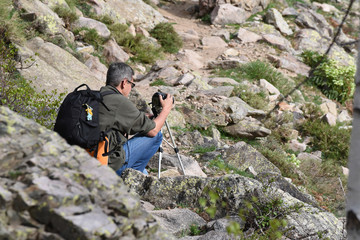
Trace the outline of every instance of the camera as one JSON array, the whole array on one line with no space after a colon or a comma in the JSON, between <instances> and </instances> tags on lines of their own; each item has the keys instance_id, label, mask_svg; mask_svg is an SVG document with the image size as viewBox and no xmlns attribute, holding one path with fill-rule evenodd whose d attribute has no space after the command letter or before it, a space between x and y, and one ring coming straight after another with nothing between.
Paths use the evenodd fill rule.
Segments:
<instances>
[{"instance_id":1,"label":"camera","mask_svg":"<svg viewBox=\"0 0 360 240\"><path fill-rule=\"evenodd\" d=\"M164 101L167 97L167 94L161 92L157 92L153 94L152 99L152 103L151 101L152 106L152 110L155 117L158 117L156 116L161 113L162 107L159 96L161 96ZM174 102L174 97L173 99L173 104Z\"/></svg>"}]
</instances>

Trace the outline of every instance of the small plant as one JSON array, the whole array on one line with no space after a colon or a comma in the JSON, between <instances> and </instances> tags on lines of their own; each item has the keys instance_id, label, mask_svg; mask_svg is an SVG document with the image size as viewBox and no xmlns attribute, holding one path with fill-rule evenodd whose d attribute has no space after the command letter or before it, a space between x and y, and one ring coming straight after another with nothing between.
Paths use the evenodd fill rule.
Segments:
<instances>
[{"instance_id":1,"label":"small plant","mask_svg":"<svg viewBox=\"0 0 360 240\"><path fill-rule=\"evenodd\" d=\"M111 35L119 45L124 47L127 52L131 52L134 55L133 60L145 63L154 63L158 59L162 57L162 49L149 42L145 40L147 39L143 35L139 35L133 36L128 32L127 33L128 26L121 24L113 24L108 27L111 32Z\"/></svg>"},{"instance_id":2,"label":"small plant","mask_svg":"<svg viewBox=\"0 0 360 240\"><path fill-rule=\"evenodd\" d=\"M208 13L206 14L205 15L201 17L201 21L207 24L211 24L211 15Z\"/></svg>"},{"instance_id":3,"label":"small plant","mask_svg":"<svg viewBox=\"0 0 360 240\"><path fill-rule=\"evenodd\" d=\"M54 8L54 12L58 14L58 16L62 18L65 24L65 28L69 29L72 23L73 23L79 18L76 13L74 9L68 8L58 5Z\"/></svg>"},{"instance_id":4,"label":"small plant","mask_svg":"<svg viewBox=\"0 0 360 240\"><path fill-rule=\"evenodd\" d=\"M168 84L162 79L157 79L149 84L151 85L149 86L168 86Z\"/></svg>"},{"instance_id":5,"label":"small plant","mask_svg":"<svg viewBox=\"0 0 360 240\"><path fill-rule=\"evenodd\" d=\"M216 150L216 146L203 147L201 146L196 146L194 150L193 149L192 153L199 153L201 154L214 151Z\"/></svg>"},{"instance_id":6,"label":"small plant","mask_svg":"<svg viewBox=\"0 0 360 240\"><path fill-rule=\"evenodd\" d=\"M301 161L298 159L297 158L295 154L289 154L288 159L289 162L294 164L297 168L299 168Z\"/></svg>"},{"instance_id":7,"label":"small plant","mask_svg":"<svg viewBox=\"0 0 360 240\"><path fill-rule=\"evenodd\" d=\"M228 174L228 173L232 173L240 175L246 177L250 178L254 178L254 176L250 173L240 170L237 168L227 163L219 156L220 157L218 157L214 159L209 162L209 167L212 168L219 169L217 170L223 171Z\"/></svg>"},{"instance_id":8,"label":"small plant","mask_svg":"<svg viewBox=\"0 0 360 240\"><path fill-rule=\"evenodd\" d=\"M302 126L302 128L304 135L309 135L314 137L314 140L312 142L313 146L313 150L320 150L323 154L324 158L328 160L332 159L334 161L339 165L346 166L347 164L349 149L350 142L351 130L347 129L341 129L339 125L331 126L326 123L319 120L314 120L312 121L306 121Z\"/></svg>"},{"instance_id":9,"label":"small plant","mask_svg":"<svg viewBox=\"0 0 360 240\"><path fill-rule=\"evenodd\" d=\"M198 225L194 224L193 223L190 227L190 235L192 236L196 236L201 235L202 231L200 227Z\"/></svg>"},{"instance_id":10,"label":"small plant","mask_svg":"<svg viewBox=\"0 0 360 240\"><path fill-rule=\"evenodd\" d=\"M314 70L313 75L309 80L314 84L329 98L338 101L343 104L352 97L354 92L355 86L354 80L355 74L355 66L343 66L334 60L330 59L326 56L317 52L309 51L305 51L302 53L303 61L313 68L316 67Z\"/></svg>"},{"instance_id":11,"label":"small plant","mask_svg":"<svg viewBox=\"0 0 360 240\"><path fill-rule=\"evenodd\" d=\"M265 79L277 88L278 88L281 93L285 95L291 91L296 84L288 79L269 64L258 60L251 62L247 63L237 68L229 69L226 70L220 69L215 70L215 75L223 77L228 77L233 79L239 82L241 82L247 79L253 82L261 79Z\"/></svg>"},{"instance_id":12,"label":"small plant","mask_svg":"<svg viewBox=\"0 0 360 240\"><path fill-rule=\"evenodd\" d=\"M267 110L268 106L268 102L266 99L266 95L264 92L254 93L250 91L248 91L247 87L243 85L240 85L235 87L232 93L232 96L236 96L240 98L250 105L252 107L256 109Z\"/></svg>"},{"instance_id":13,"label":"small plant","mask_svg":"<svg viewBox=\"0 0 360 240\"><path fill-rule=\"evenodd\" d=\"M150 32L150 34L159 41L164 51L171 53L177 53L182 46L183 44L182 40L175 30L172 24L170 23L158 23Z\"/></svg>"},{"instance_id":14,"label":"small plant","mask_svg":"<svg viewBox=\"0 0 360 240\"><path fill-rule=\"evenodd\" d=\"M85 42L93 46L94 46L95 49L101 49L102 46L105 40L100 36L99 35L95 29L91 29L84 27L74 30L74 33L79 36L77 37L79 38Z\"/></svg>"},{"instance_id":15,"label":"small plant","mask_svg":"<svg viewBox=\"0 0 360 240\"><path fill-rule=\"evenodd\" d=\"M3 37L0 41L0 105L9 107L12 110L26 117L33 119L37 122L46 127L52 129L57 114L57 110L60 104L64 94L58 94L56 90L49 93L43 91L40 93L36 92L31 86L29 82L22 78L17 72L15 57L17 53L17 49L12 44L4 42ZM29 68L34 60L30 59L29 58Z\"/></svg>"}]
</instances>

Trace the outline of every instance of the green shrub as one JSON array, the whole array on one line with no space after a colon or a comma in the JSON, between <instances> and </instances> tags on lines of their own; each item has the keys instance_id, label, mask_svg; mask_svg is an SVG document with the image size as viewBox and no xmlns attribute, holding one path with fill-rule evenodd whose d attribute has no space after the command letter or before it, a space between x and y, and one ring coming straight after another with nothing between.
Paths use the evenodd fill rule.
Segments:
<instances>
[{"instance_id":1,"label":"green shrub","mask_svg":"<svg viewBox=\"0 0 360 240\"><path fill-rule=\"evenodd\" d=\"M320 120L313 120L307 121L302 125L302 130L304 135L311 136L314 138L312 144L313 150L319 150L323 153L323 157L328 161L332 161L336 162L339 166L346 166L347 164L349 150L351 130L342 128L338 125L332 126Z\"/></svg>"},{"instance_id":2,"label":"green shrub","mask_svg":"<svg viewBox=\"0 0 360 240\"><path fill-rule=\"evenodd\" d=\"M16 42L21 42L25 41L26 35L25 28L28 32L29 30L29 23L23 21L20 17L18 12L13 6L13 1L9 0L4 0L0 1L0 35L5 42L11 41Z\"/></svg>"},{"instance_id":3,"label":"green shrub","mask_svg":"<svg viewBox=\"0 0 360 240\"><path fill-rule=\"evenodd\" d=\"M305 51L302 55L304 62L313 68L316 67L314 70L313 75L309 80L318 87L328 98L344 103L353 97L355 86L354 82L355 72L355 66L343 66L334 60L316 52L310 51Z\"/></svg>"},{"instance_id":4,"label":"green shrub","mask_svg":"<svg viewBox=\"0 0 360 240\"><path fill-rule=\"evenodd\" d=\"M149 86L167 86L168 84L162 79L157 79L149 84L151 85Z\"/></svg>"},{"instance_id":5,"label":"green shrub","mask_svg":"<svg viewBox=\"0 0 360 240\"><path fill-rule=\"evenodd\" d=\"M211 15L208 13L206 14L205 15L201 17L201 21L207 24L211 24Z\"/></svg>"},{"instance_id":6,"label":"green shrub","mask_svg":"<svg viewBox=\"0 0 360 240\"><path fill-rule=\"evenodd\" d=\"M267 110L268 108L268 101L266 100L266 96L264 92L256 93L254 93L250 91L248 91L246 86L244 85L238 85L237 87L236 85L232 93L232 96L236 96L240 98L250 105L252 107L256 109Z\"/></svg>"},{"instance_id":7,"label":"green shrub","mask_svg":"<svg viewBox=\"0 0 360 240\"><path fill-rule=\"evenodd\" d=\"M151 36L157 39L160 43L162 47L166 52L173 53L177 53L182 46L183 44L182 40L178 34L176 32L171 23L158 23L150 32Z\"/></svg>"},{"instance_id":8,"label":"green shrub","mask_svg":"<svg viewBox=\"0 0 360 240\"><path fill-rule=\"evenodd\" d=\"M51 130L53 127L54 121L57 115L57 110L60 105L63 94L58 94L55 90L48 94L44 91L40 93L36 92L25 79L18 75L16 67L16 62L14 59L17 53L17 49L11 44L5 43L2 37L0 41L0 105L9 107L12 110L24 116L32 119ZM31 64L32 60L28 63Z\"/></svg>"},{"instance_id":9,"label":"green shrub","mask_svg":"<svg viewBox=\"0 0 360 240\"><path fill-rule=\"evenodd\" d=\"M119 45L124 47L127 52L131 52L134 56L132 59L133 60L145 63L154 63L158 59L162 57L162 52L161 48L156 47L154 44L147 42L145 37L142 35L137 35L134 37L127 31L128 27L127 25L119 24L114 24L109 26L109 30L111 31L111 35Z\"/></svg>"},{"instance_id":10,"label":"green shrub","mask_svg":"<svg viewBox=\"0 0 360 240\"><path fill-rule=\"evenodd\" d=\"M274 67L267 63L258 60L251 62L247 63L237 68L229 69L226 70L222 69L218 69L214 71L215 75L223 77L228 77L233 79L239 82L241 82L247 79L253 82L262 79L266 79L270 83L276 87L284 96L288 93L295 87L295 83L286 78L284 75L277 71Z\"/></svg>"},{"instance_id":11,"label":"green shrub","mask_svg":"<svg viewBox=\"0 0 360 240\"><path fill-rule=\"evenodd\" d=\"M58 16L62 18L65 24L65 28L67 28L69 29L72 23L73 23L79 18L76 13L74 9L68 8L61 6L57 5L54 9L54 13L55 11L58 15Z\"/></svg>"},{"instance_id":12,"label":"green shrub","mask_svg":"<svg viewBox=\"0 0 360 240\"><path fill-rule=\"evenodd\" d=\"M83 28L75 29L74 32L77 36L78 34L78 38L91 45L97 50L99 50L101 49L103 44L104 44L105 39L100 36L95 29L90 29L85 27L81 27Z\"/></svg>"}]
</instances>

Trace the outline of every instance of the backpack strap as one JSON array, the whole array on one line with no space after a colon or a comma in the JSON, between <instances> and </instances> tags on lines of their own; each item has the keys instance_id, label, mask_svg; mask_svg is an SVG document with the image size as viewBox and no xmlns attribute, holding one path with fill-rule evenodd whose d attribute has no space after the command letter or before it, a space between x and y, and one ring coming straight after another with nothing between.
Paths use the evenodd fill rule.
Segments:
<instances>
[{"instance_id":1,"label":"backpack strap","mask_svg":"<svg viewBox=\"0 0 360 240\"><path fill-rule=\"evenodd\" d=\"M110 110L103 102L103 97L111 94L116 94L116 92L112 91L107 91L99 94L101 95L101 100L99 101L109 112Z\"/></svg>"}]
</instances>

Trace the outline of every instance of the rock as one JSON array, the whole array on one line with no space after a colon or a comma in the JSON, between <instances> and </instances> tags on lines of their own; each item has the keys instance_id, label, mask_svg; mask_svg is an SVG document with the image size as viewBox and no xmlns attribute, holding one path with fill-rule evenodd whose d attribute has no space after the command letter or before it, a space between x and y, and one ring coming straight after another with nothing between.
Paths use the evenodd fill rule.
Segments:
<instances>
[{"instance_id":1,"label":"rock","mask_svg":"<svg viewBox=\"0 0 360 240\"><path fill-rule=\"evenodd\" d=\"M17 6L23 13L21 14L33 15L31 21L36 21L36 25L38 25L38 30L42 33L46 34L50 36L60 35L68 41L70 42L74 42L74 35L69 31L65 28L65 24L62 19L45 4L38 0L29 1L25 0L20 0L17 2Z\"/></svg>"},{"instance_id":2,"label":"rock","mask_svg":"<svg viewBox=\"0 0 360 240\"><path fill-rule=\"evenodd\" d=\"M188 230L193 224L200 228L204 227L206 224L205 220L195 213L188 209L175 208L170 210L155 210L150 212L155 218L159 224L161 226L168 232L177 236L181 235L181 233Z\"/></svg>"},{"instance_id":3,"label":"rock","mask_svg":"<svg viewBox=\"0 0 360 240\"><path fill-rule=\"evenodd\" d=\"M293 197L303 202L313 206L314 207L318 208L319 207L317 202L316 201L312 196L308 194L303 192L293 184L277 173L268 172L264 172L256 176L256 179L262 183L266 186L270 187L270 186L278 188L285 192L289 194Z\"/></svg>"},{"instance_id":4,"label":"rock","mask_svg":"<svg viewBox=\"0 0 360 240\"><path fill-rule=\"evenodd\" d=\"M85 151L77 146L70 146L57 134L26 118L20 116L4 107L0 107L0 129L4 129L0 135L0 144L2 149L7 149L0 155L0 186L1 196L0 201L8 201L7 214L2 210L0 228L3 237L2 224L6 226L6 235L11 239L18 239L20 231L23 239L32 239L35 235L43 239L82 239L115 238L119 239L127 237L131 239L146 237L153 239L175 239L170 234L163 232L155 222L153 217L141 209L139 199L128 192L129 190L111 168L102 165ZM29 227L22 226L20 222L13 221L13 217L19 219L20 215L26 221ZM3 186L11 191L12 195L2 190ZM14 172L19 176L14 178Z\"/></svg>"},{"instance_id":5,"label":"rock","mask_svg":"<svg viewBox=\"0 0 360 240\"><path fill-rule=\"evenodd\" d=\"M226 69L230 69L239 67L243 64L246 63L248 63L240 60L213 60L215 61L210 61L207 63L207 67L210 69L219 68Z\"/></svg>"},{"instance_id":6,"label":"rock","mask_svg":"<svg viewBox=\"0 0 360 240\"><path fill-rule=\"evenodd\" d=\"M261 123L251 118L246 118L233 125L229 125L223 129L223 130L232 136L248 138L251 139L258 137L265 137L271 134L271 130L261 126Z\"/></svg>"},{"instance_id":7,"label":"rock","mask_svg":"<svg viewBox=\"0 0 360 240\"><path fill-rule=\"evenodd\" d=\"M202 41L202 45L207 48L225 48L229 45L221 38L216 36L212 36L208 37L204 37L201 41Z\"/></svg>"},{"instance_id":8,"label":"rock","mask_svg":"<svg viewBox=\"0 0 360 240\"><path fill-rule=\"evenodd\" d=\"M289 52L289 53L293 53L295 52L291 45L291 44L286 38L277 36L272 34L264 34L263 37L264 40L270 44L275 46L282 50L285 50Z\"/></svg>"},{"instance_id":9,"label":"rock","mask_svg":"<svg viewBox=\"0 0 360 240\"><path fill-rule=\"evenodd\" d=\"M103 38L109 38L111 33L105 24L103 23L90 18L82 17L79 18L79 19L75 21L74 26L74 28L80 28L85 27L91 29L95 29L99 36Z\"/></svg>"},{"instance_id":10,"label":"rock","mask_svg":"<svg viewBox=\"0 0 360 240\"><path fill-rule=\"evenodd\" d=\"M302 29L295 33L294 49L302 51L309 50L316 51L321 53L325 53L330 43L328 39L323 38L316 30L308 29ZM347 53L346 53L344 49L340 47L335 43L330 51L329 57L337 61L341 64L347 66L355 64L354 58Z\"/></svg>"},{"instance_id":11,"label":"rock","mask_svg":"<svg viewBox=\"0 0 360 240\"><path fill-rule=\"evenodd\" d=\"M298 60L292 55L288 53L283 53L279 56L271 55L267 55L268 59L278 68L283 68L291 71L297 74L303 75L304 76L308 76L309 72L311 69L310 67Z\"/></svg>"},{"instance_id":12,"label":"rock","mask_svg":"<svg viewBox=\"0 0 360 240\"><path fill-rule=\"evenodd\" d=\"M322 118L322 120L329 124L331 126L335 126L336 124L336 116L332 115L334 114L329 113L325 114Z\"/></svg>"},{"instance_id":13,"label":"rock","mask_svg":"<svg viewBox=\"0 0 360 240\"><path fill-rule=\"evenodd\" d=\"M344 228L343 223L332 214L323 210L314 207L300 201L289 194L279 189L272 188L270 187L265 194L259 194L259 200L261 204L269 203L273 201L280 198L285 205L289 209L294 209L287 212L285 218L287 222L287 227L291 226L289 230L285 232L285 237L298 239L302 238L306 238L310 236L317 236L319 232L323 234L322 236L326 237L330 239L337 239L335 240L345 239L346 232Z\"/></svg>"},{"instance_id":14,"label":"rock","mask_svg":"<svg viewBox=\"0 0 360 240\"><path fill-rule=\"evenodd\" d=\"M230 41L230 32L228 30L224 29L219 29L221 30L217 30L212 32L212 36L217 36L222 38L226 41Z\"/></svg>"},{"instance_id":15,"label":"rock","mask_svg":"<svg viewBox=\"0 0 360 240\"><path fill-rule=\"evenodd\" d=\"M262 36L267 34L271 34L280 37L282 36L280 32L272 25L267 24L262 22L252 22L254 23L250 23L249 26L246 27L246 30L250 31Z\"/></svg>"},{"instance_id":16,"label":"rock","mask_svg":"<svg viewBox=\"0 0 360 240\"><path fill-rule=\"evenodd\" d=\"M202 112L206 117L207 119L211 119L211 123L217 126L227 126L228 124L228 120L229 120L226 113L223 112L222 109L219 109L210 105L206 105L202 107ZM219 144L213 144L216 146Z\"/></svg>"},{"instance_id":17,"label":"rock","mask_svg":"<svg viewBox=\"0 0 360 240\"><path fill-rule=\"evenodd\" d=\"M322 11L329 13L338 13L340 12L335 6L325 3L312 2L314 3L312 4L318 8L321 8Z\"/></svg>"},{"instance_id":18,"label":"rock","mask_svg":"<svg viewBox=\"0 0 360 240\"><path fill-rule=\"evenodd\" d=\"M106 83L107 67L103 64L100 62L99 58L91 55L90 54L88 58L85 63L85 64L90 70L102 83Z\"/></svg>"},{"instance_id":19,"label":"rock","mask_svg":"<svg viewBox=\"0 0 360 240\"><path fill-rule=\"evenodd\" d=\"M295 23L303 27L304 28L310 28L315 30L322 36L330 40L333 34L333 29L326 20L323 15L319 14L312 10L308 9L306 9L299 14L295 21Z\"/></svg>"},{"instance_id":20,"label":"rock","mask_svg":"<svg viewBox=\"0 0 360 240\"><path fill-rule=\"evenodd\" d=\"M277 96L281 94L279 90L270 83L264 79L260 79L259 81L260 83L260 87L264 88L267 92L269 92L270 95L277 95Z\"/></svg>"},{"instance_id":21,"label":"rock","mask_svg":"<svg viewBox=\"0 0 360 240\"><path fill-rule=\"evenodd\" d=\"M181 74L181 72L176 69L172 66L168 67L166 67L162 69L157 73L157 77L155 78L162 79L168 84L171 85L175 84L177 80Z\"/></svg>"},{"instance_id":22,"label":"rock","mask_svg":"<svg viewBox=\"0 0 360 240\"><path fill-rule=\"evenodd\" d=\"M221 86L225 84L235 85L239 85L240 84L236 81L230 78L226 78L216 77L218 78L214 78L210 79L209 84L216 86Z\"/></svg>"},{"instance_id":23,"label":"rock","mask_svg":"<svg viewBox=\"0 0 360 240\"><path fill-rule=\"evenodd\" d=\"M127 30L127 32L129 32L134 38L136 35L136 29L134 25L132 24L131 23Z\"/></svg>"},{"instance_id":24,"label":"rock","mask_svg":"<svg viewBox=\"0 0 360 240\"><path fill-rule=\"evenodd\" d=\"M241 24L245 22L248 17L250 17L250 15L244 10L240 8L234 6L230 4L222 4L220 5L215 7L213 11L211 13L211 20L212 24L222 25L231 24Z\"/></svg>"},{"instance_id":25,"label":"rock","mask_svg":"<svg viewBox=\"0 0 360 240\"><path fill-rule=\"evenodd\" d=\"M296 139L292 139L289 144L289 148L295 152L304 152L306 150L307 146L305 143L301 143L297 140Z\"/></svg>"},{"instance_id":26,"label":"rock","mask_svg":"<svg viewBox=\"0 0 360 240\"><path fill-rule=\"evenodd\" d=\"M239 98L237 97L230 97L220 102L219 105L220 108L225 110L230 113L232 113L233 123L237 123L241 120L246 116L257 118L263 118L266 114L264 111L255 109L251 107L245 102ZM234 119L235 116L240 116L240 118L238 118L238 117Z\"/></svg>"},{"instance_id":27,"label":"rock","mask_svg":"<svg viewBox=\"0 0 360 240\"><path fill-rule=\"evenodd\" d=\"M342 167L343 174L347 177L349 176L349 169L345 167Z\"/></svg>"},{"instance_id":28,"label":"rock","mask_svg":"<svg viewBox=\"0 0 360 240\"><path fill-rule=\"evenodd\" d=\"M175 84L176 85L185 85L185 86L189 85L192 81L193 80L195 79L195 76L190 73L187 73L179 77Z\"/></svg>"},{"instance_id":29,"label":"rock","mask_svg":"<svg viewBox=\"0 0 360 240\"><path fill-rule=\"evenodd\" d=\"M292 35L293 33L293 32L290 28L287 23L283 18L279 11L277 9L273 8L272 8L268 10L265 16L265 20L268 24L272 24L273 25L282 33L286 35Z\"/></svg>"},{"instance_id":30,"label":"rock","mask_svg":"<svg viewBox=\"0 0 360 240\"><path fill-rule=\"evenodd\" d=\"M232 57L236 57L239 56L240 52L237 50L233 48L229 48L231 49L226 49L225 52L221 55L224 56L226 58Z\"/></svg>"},{"instance_id":31,"label":"rock","mask_svg":"<svg viewBox=\"0 0 360 240\"><path fill-rule=\"evenodd\" d=\"M111 17L114 22L118 23L127 24L125 23L133 24L136 26L141 26L147 29L151 29L155 27L155 25L162 22L166 22L166 19L156 10L141 0L119 0L102 0L98 0L88 3L93 9L97 15L107 15Z\"/></svg>"},{"instance_id":32,"label":"rock","mask_svg":"<svg viewBox=\"0 0 360 240\"><path fill-rule=\"evenodd\" d=\"M199 201L200 198L206 200L207 203L210 203L210 199L209 192L219 196L219 201L215 202L216 210L215 217L220 218L229 215L237 215L239 208L248 194L261 187L261 184L256 180L237 175L228 175L217 178L203 178L195 176L180 176L172 178L157 178L145 175L133 169L126 169L122 175L125 184L128 185L131 190L139 194L142 200L148 201L157 207L163 208L174 207L181 204L191 207L201 207ZM226 208L221 207L221 203L226 202Z\"/></svg>"},{"instance_id":33,"label":"rock","mask_svg":"<svg viewBox=\"0 0 360 240\"><path fill-rule=\"evenodd\" d=\"M230 97L231 93L233 92L234 88L233 86L221 86L217 87L212 88L214 89L206 90L199 91L203 94L209 96L223 96Z\"/></svg>"},{"instance_id":34,"label":"rock","mask_svg":"<svg viewBox=\"0 0 360 240\"><path fill-rule=\"evenodd\" d=\"M124 62L128 61L130 57L117 43L114 39L111 39L105 43L103 47L104 47L103 54L106 59L109 63L118 62Z\"/></svg>"},{"instance_id":35,"label":"rock","mask_svg":"<svg viewBox=\"0 0 360 240\"><path fill-rule=\"evenodd\" d=\"M238 32L237 33L237 38L242 42L240 43L256 42L262 39L262 36L259 35L253 32L247 30L243 28L239 28Z\"/></svg>"},{"instance_id":36,"label":"rock","mask_svg":"<svg viewBox=\"0 0 360 240\"><path fill-rule=\"evenodd\" d=\"M297 159L298 159L302 162L301 163L300 165L306 162L315 162L320 165L322 161L321 157L320 157L316 155L315 154L302 152L298 154Z\"/></svg>"},{"instance_id":37,"label":"rock","mask_svg":"<svg viewBox=\"0 0 360 240\"><path fill-rule=\"evenodd\" d=\"M337 117L338 113L337 115L337 108L336 103L335 103L332 101L326 101L326 102L321 104L320 107L320 108L324 114L330 113L336 117Z\"/></svg>"},{"instance_id":38,"label":"rock","mask_svg":"<svg viewBox=\"0 0 360 240\"><path fill-rule=\"evenodd\" d=\"M256 149L244 142L240 141L235 144L225 151L224 159L228 164L237 168L243 171L252 166L256 173L269 172L274 172L278 174L281 174L280 170L273 164L269 161L259 152Z\"/></svg>"},{"instance_id":39,"label":"rock","mask_svg":"<svg viewBox=\"0 0 360 240\"><path fill-rule=\"evenodd\" d=\"M185 172L186 176L194 176L207 177L207 176L202 170L197 162L193 159L183 155L180 155L180 159L183 165ZM177 171L183 174L179 159L178 159L177 155L171 155L167 153L163 152L161 164L163 169L163 167L165 168L174 167L178 170ZM158 163L159 157L157 153L155 156L150 159L149 165L151 168L158 169Z\"/></svg>"},{"instance_id":40,"label":"rock","mask_svg":"<svg viewBox=\"0 0 360 240\"><path fill-rule=\"evenodd\" d=\"M298 11L295 9L291 7L287 7L289 8L285 8L282 13L283 16L295 16L295 17L299 15Z\"/></svg>"},{"instance_id":41,"label":"rock","mask_svg":"<svg viewBox=\"0 0 360 240\"><path fill-rule=\"evenodd\" d=\"M186 49L179 51L176 56L178 60L182 62L183 63L188 64L186 65L190 68L189 69L193 70L202 68L204 66L203 59L199 54L194 51Z\"/></svg>"},{"instance_id":42,"label":"rock","mask_svg":"<svg viewBox=\"0 0 360 240\"><path fill-rule=\"evenodd\" d=\"M151 37L150 36L150 34L147 30L140 26L137 26L135 30L137 34L140 34L146 37L147 38Z\"/></svg>"},{"instance_id":43,"label":"rock","mask_svg":"<svg viewBox=\"0 0 360 240\"><path fill-rule=\"evenodd\" d=\"M347 110L343 110L339 115L338 114L337 121L341 123L346 122L350 122L352 121L352 117L349 114Z\"/></svg>"},{"instance_id":44,"label":"rock","mask_svg":"<svg viewBox=\"0 0 360 240\"><path fill-rule=\"evenodd\" d=\"M182 38L183 42L188 43L199 44L200 42L200 38L197 32L196 32L192 30L193 31L189 30L191 31L182 32L178 32L179 36Z\"/></svg>"},{"instance_id":45,"label":"rock","mask_svg":"<svg viewBox=\"0 0 360 240\"><path fill-rule=\"evenodd\" d=\"M56 89L60 92L65 92L72 91L81 84L85 83L92 89L100 89L100 87L104 85L104 82L99 80L87 67L72 55L61 48L49 42L45 42L39 38L35 38L25 43L24 47L19 47L19 55L24 59L33 56L36 62L32 67L25 69L19 70L21 74L25 79L32 80L36 78L36 85L33 86L40 91L43 90L50 91ZM35 51L39 55L35 57ZM27 67L27 64L23 65Z\"/></svg>"},{"instance_id":46,"label":"rock","mask_svg":"<svg viewBox=\"0 0 360 240\"><path fill-rule=\"evenodd\" d=\"M189 108L184 106L181 106L178 111L181 111L185 118L187 123L193 126L195 126L199 127L203 129L206 129L211 126L211 122L206 118L204 116Z\"/></svg>"},{"instance_id":47,"label":"rock","mask_svg":"<svg viewBox=\"0 0 360 240\"><path fill-rule=\"evenodd\" d=\"M225 218L221 218L207 223L207 229L212 229L217 232L227 232L227 227L229 227L231 223L238 223L240 226L240 228L244 228L245 224L244 220L240 217L236 215L232 216L230 216Z\"/></svg>"},{"instance_id":48,"label":"rock","mask_svg":"<svg viewBox=\"0 0 360 240\"><path fill-rule=\"evenodd\" d=\"M84 53L88 53L89 54L94 53L95 50L94 47L90 45L91 46L87 46L81 47L76 48L76 52L84 54Z\"/></svg>"}]
</instances>

